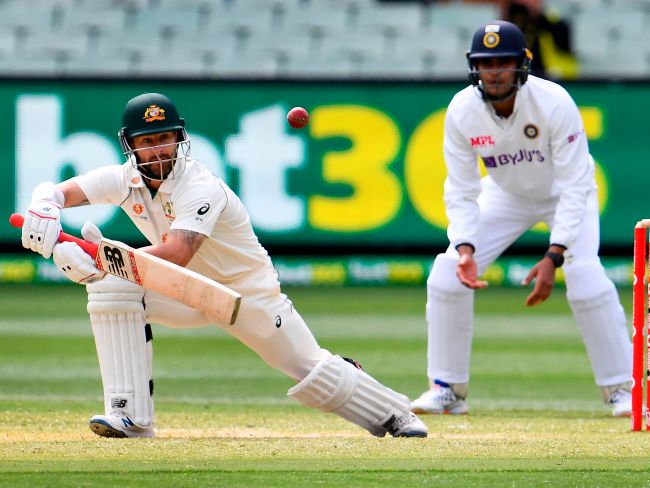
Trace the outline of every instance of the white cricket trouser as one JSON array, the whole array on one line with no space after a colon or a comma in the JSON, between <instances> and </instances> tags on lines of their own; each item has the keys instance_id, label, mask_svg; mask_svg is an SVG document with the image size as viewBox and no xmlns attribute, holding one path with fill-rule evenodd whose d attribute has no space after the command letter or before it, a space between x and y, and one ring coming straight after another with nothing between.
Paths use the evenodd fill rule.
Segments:
<instances>
[{"instance_id":1,"label":"white cricket trouser","mask_svg":"<svg viewBox=\"0 0 650 488\"><path fill-rule=\"evenodd\" d=\"M274 277L267 276L260 279L251 279L246 283L233 285L233 289L243 295L236 323L232 325L221 323L197 310L158 294L147 290L144 298L147 321L178 328L202 327L211 324L219 326L254 351L269 365L283 372L297 381L301 380L322 360L333 356L330 352L321 348L302 318L286 295L282 294Z\"/></svg>"},{"instance_id":2,"label":"white cricket trouser","mask_svg":"<svg viewBox=\"0 0 650 488\"><path fill-rule=\"evenodd\" d=\"M602 386L623 383L631 379L631 344L625 321L625 316L613 283L607 277L598 257L599 239L599 220L597 196L595 190L589 200L587 209L575 241L566 252L563 269L566 277L567 297L587 349L597 385ZM427 320L429 329L428 346L428 376L430 380L438 379L452 384L469 382L471 341L473 332L473 291L461 285L455 274L458 253L451 247L436 258L428 280ZM480 275L522 234L540 221L552 228L558 199L554 198L543 201L533 201L505 192L489 178L484 178L482 191L479 200L480 211L475 258Z\"/></svg>"}]
</instances>

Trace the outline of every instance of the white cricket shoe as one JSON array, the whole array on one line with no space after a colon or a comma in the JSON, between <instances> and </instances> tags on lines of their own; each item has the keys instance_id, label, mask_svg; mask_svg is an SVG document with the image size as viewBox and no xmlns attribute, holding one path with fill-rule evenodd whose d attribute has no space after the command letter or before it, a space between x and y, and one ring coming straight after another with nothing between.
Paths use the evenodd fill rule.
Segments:
<instances>
[{"instance_id":1,"label":"white cricket shoe","mask_svg":"<svg viewBox=\"0 0 650 488\"><path fill-rule=\"evenodd\" d=\"M456 395L450 386L443 386L435 384L432 388L426 391L418 398L411 403L411 411L418 414L465 414L469 411L466 401Z\"/></svg>"},{"instance_id":2,"label":"white cricket shoe","mask_svg":"<svg viewBox=\"0 0 650 488\"><path fill-rule=\"evenodd\" d=\"M612 415L615 417L627 417L631 415L632 406L631 405L631 394L628 390L620 389L615 391L611 394L607 403L609 405L612 407Z\"/></svg>"},{"instance_id":3,"label":"white cricket shoe","mask_svg":"<svg viewBox=\"0 0 650 488\"><path fill-rule=\"evenodd\" d=\"M428 430L425 424L414 414L410 412L408 412L398 417L392 416L387 423L384 424L388 432L394 437L416 437L423 438L428 436Z\"/></svg>"},{"instance_id":4,"label":"white cricket shoe","mask_svg":"<svg viewBox=\"0 0 650 488\"><path fill-rule=\"evenodd\" d=\"M154 438L154 432L153 425L145 427L140 426L134 423L128 416L121 412L114 411L107 415L95 415L90 419L89 426L92 431L99 436L114 438Z\"/></svg>"}]
</instances>

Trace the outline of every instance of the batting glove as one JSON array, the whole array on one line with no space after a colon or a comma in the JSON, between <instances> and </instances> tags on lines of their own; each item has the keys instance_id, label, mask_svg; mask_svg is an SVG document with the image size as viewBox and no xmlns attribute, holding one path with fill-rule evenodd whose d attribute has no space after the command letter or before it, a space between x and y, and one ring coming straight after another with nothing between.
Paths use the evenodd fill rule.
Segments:
<instances>
[{"instance_id":1,"label":"batting glove","mask_svg":"<svg viewBox=\"0 0 650 488\"><path fill-rule=\"evenodd\" d=\"M105 272L96 268L93 258L83 251L77 244L69 242L63 242L55 245L53 252L53 260L56 265L63 273L67 278L76 283L85 285L93 283L100 280L105 276ZM84 239L91 242L98 243L102 240L102 235L100 230L92 223L86 222L82 228L81 233Z\"/></svg>"},{"instance_id":2,"label":"batting glove","mask_svg":"<svg viewBox=\"0 0 650 488\"><path fill-rule=\"evenodd\" d=\"M29 249L40 254L46 259L50 257L61 230L60 217L60 211L64 204L64 193L51 182L39 184L33 192L32 201L27 210L22 228L21 242L24 248Z\"/></svg>"}]
</instances>

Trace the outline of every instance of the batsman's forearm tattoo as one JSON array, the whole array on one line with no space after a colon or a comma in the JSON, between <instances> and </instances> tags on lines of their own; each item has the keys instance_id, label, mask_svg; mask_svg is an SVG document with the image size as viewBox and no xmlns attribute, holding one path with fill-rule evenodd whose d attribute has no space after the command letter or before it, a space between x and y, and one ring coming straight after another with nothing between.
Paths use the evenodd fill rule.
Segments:
<instances>
[{"instance_id":1,"label":"batsman's forearm tattoo","mask_svg":"<svg viewBox=\"0 0 650 488\"><path fill-rule=\"evenodd\" d=\"M205 236L199 233L187 230L175 230L170 233L180 237L192 250L192 253L196 252L203 242L205 238Z\"/></svg>"}]
</instances>

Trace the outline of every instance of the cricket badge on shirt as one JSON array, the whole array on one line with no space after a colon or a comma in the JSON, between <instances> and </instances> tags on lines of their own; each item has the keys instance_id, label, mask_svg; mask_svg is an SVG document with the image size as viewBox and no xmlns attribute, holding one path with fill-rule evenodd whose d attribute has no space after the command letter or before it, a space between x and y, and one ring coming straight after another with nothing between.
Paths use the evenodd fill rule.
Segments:
<instances>
[{"instance_id":1,"label":"cricket badge on shirt","mask_svg":"<svg viewBox=\"0 0 650 488\"><path fill-rule=\"evenodd\" d=\"M539 133L539 130L537 126L531 123L529 123L524 127L523 131L525 136L530 139L534 139L538 137Z\"/></svg>"},{"instance_id":2,"label":"cricket badge on shirt","mask_svg":"<svg viewBox=\"0 0 650 488\"><path fill-rule=\"evenodd\" d=\"M148 218L145 212L144 214L145 209L143 205L139 203L136 203L132 205L132 210L136 217L137 217L141 220L147 221L149 219Z\"/></svg>"},{"instance_id":3,"label":"cricket badge on shirt","mask_svg":"<svg viewBox=\"0 0 650 488\"><path fill-rule=\"evenodd\" d=\"M164 213L166 218L170 221L174 221L175 219L175 212L173 203L170 201L168 201L164 203L163 208Z\"/></svg>"},{"instance_id":4,"label":"cricket badge on shirt","mask_svg":"<svg viewBox=\"0 0 650 488\"><path fill-rule=\"evenodd\" d=\"M145 122L149 123L155 121L160 121L165 120L165 110L157 105L156 104L152 104L145 110L143 118Z\"/></svg>"}]
</instances>

